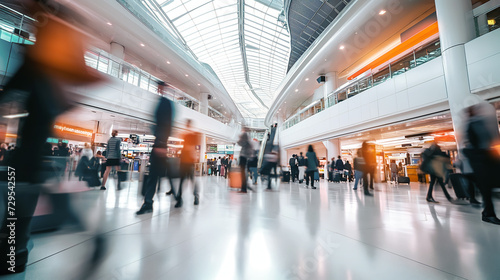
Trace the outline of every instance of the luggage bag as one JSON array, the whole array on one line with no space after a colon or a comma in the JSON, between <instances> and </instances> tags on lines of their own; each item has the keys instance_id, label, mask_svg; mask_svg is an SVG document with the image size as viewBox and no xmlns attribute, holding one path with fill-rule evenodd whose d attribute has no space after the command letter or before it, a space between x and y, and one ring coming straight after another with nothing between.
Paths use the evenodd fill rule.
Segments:
<instances>
[{"instance_id":1,"label":"luggage bag","mask_svg":"<svg viewBox=\"0 0 500 280\"><path fill-rule=\"evenodd\" d=\"M290 182L290 172L288 171L283 171L282 175L283 177L282 181L285 182Z\"/></svg>"},{"instance_id":2,"label":"luggage bag","mask_svg":"<svg viewBox=\"0 0 500 280\"><path fill-rule=\"evenodd\" d=\"M454 190L457 197L457 198L462 199L469 198L468 192L467 191L469 182L467 178L462 174L450 174L449 177L452 186Z\"/></svg>"},{"instance_id":3,"label":"luggage bag","mask_svg":"<svg viewBox=\"0 0 500 280\"><path fill-rule=\"evenodd\" d=\"M335 183L339 183L341 179L340 173L336 170L333 173L333 180L331 180Z\"/></svg>"},{"instance_id":4,"label":"luggage bag","mask_svg":"<svg viewBox=\"0 0 500 280\"><path fill-rule=\"evenodd\" d=\"M240 171L232 171L228 173L229 181L229 186L230 188L241 189L242 183L241 179L241 175Z\"/></svg>"},{"instance_id":5,"label":"luggage bag","mask_svg":"<svg viewBox=\"0 0 500 280\"><path fill-rule=\"evenodd\" d=\"M398 179L398 183L401 183L399 184L403 183L410 184L410 180L409 177L399 176Z\"/></svg>"},{"instance_id":6,"label":"luggage bag","mask_svg":"<svg viewBox=\"0 0 500 280\"><path fill-rule=\"evenodd\" d=\"M317 170L314 174L314 179L315 181L319 181L319 173Z\"/></svg>"}]
</instances>

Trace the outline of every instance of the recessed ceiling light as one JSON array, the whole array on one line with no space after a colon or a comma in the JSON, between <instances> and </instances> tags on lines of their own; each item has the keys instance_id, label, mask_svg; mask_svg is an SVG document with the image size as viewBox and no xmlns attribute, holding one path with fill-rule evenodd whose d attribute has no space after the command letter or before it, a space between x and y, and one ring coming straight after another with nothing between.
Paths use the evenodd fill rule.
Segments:
<instances>
[{"instance_id":1,"label":"recessed ceiling light","mask_svg":"<svg viewBox=\"0 0 500 280\"><path fill-rule=\"evenodd\" d=\"M202 85L198 84L196 85L200 86Z\"/></svg>"},{"instance_id":2,"label":"recessed ceiling light","mask_svg":"<svg viewBox=\"0 0 500 280\"><path fill-rule=\"evenodd\" d=\"M112 26L112 23L111 22L107 22L107 25Z\"/></svg>"},{"instance_id":3,"label":"recessed ceiling light","mask_svg":"<svg viewBox=\"0 0 500 280\"><path fill-rule=\"evenodd\" d=\"M295 92L298 92L300 90L296 89Z\"/></svg>"},{"instance_id":4,"label":"recessed ceiling light","mask_svg":"<svg viewBox=\"0 0 500 280\"><path fill-rule=\"evenodd\" d=\"M386 10L381 10L379 13L379 15L384 15L386 12Z\"/></svg>"},{"instance_id":5,"label":"recessed ceiling light","mask_svg":"<svg viewBox=\"0 0 500 280\"><path fill-rule=\"evenodd\" d=\"M284 103L286 104L286 100Z\"/></svg>"},{"instance_id":6,"label":"recessed ceiling light","mask_svg":"<svg viewBox=\"0 0 500 280\"><path fill-rule=\"evenodd\" d=\"M308 81L309 79L310 78L306 78L305 81Z\"/></svg>"},{"instance_id":7,"label":"recessed ceiling light","mask_svg":"<svg viewBox=\"0 0 500 280\"><path fill-rule=\"evenodd\" d=\"M184 75L187 77L189 77L189 75L187 74Z\"/></svg>"},{"instance_id":8,"label":"recessed ceiling light","mask_svg":"<svg viewBox=\"0 0 500 280\"><path fill-rule=\"evenodd\" d=\"M141 43L140 45L143 47L145 47L145 44Z\"/></svg>"},{"instance_id":9,"label":"recessed ceiling light","mask_svg":"<svg viewBox=\"0 0 500 280\"><path fill-rule=\"evenodd\" d=\"M342 45L338 48L341 50L342 50L346 47L343 45Z\"/></svg>"},{"instance_id":10,"label":"recessed ceiling light","mask_svg":"<svg viewBox=\"0 0 500 280\"><path fill-rule=\"evenodd\" d=\"M170 64L170 61L167 61L167 64Z\"/></svg>"}]
</instances>

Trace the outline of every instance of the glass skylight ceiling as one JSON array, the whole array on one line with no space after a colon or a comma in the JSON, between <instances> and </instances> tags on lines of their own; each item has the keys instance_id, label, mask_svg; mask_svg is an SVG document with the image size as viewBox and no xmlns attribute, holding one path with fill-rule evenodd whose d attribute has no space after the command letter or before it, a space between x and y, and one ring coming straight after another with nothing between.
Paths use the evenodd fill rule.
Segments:
<instances>
[{"instance_id":1,"label":"glass skylight ceiling","mask_svg":"<svg viewBox=\"0 0 500 280\"><path fill-rule=\"evenodd\" d=\"M286 74L290 48L290 40L288 32L278 20L284 0L214 0L210 1L192 0L142 0L156 19L188 46L201 62L207 63L212 67L240 110L244 117L264 118L274 98L274 93ZM244 24L239 28L240 23Z\"/></svg>"}]
</instances>

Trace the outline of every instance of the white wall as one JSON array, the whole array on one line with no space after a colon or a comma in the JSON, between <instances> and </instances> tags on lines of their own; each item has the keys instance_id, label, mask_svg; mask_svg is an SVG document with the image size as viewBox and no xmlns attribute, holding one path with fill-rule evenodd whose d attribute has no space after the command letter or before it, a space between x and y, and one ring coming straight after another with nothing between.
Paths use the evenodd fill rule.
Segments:
<instances>
[{"instance_id":1,"label":"white wall","mask_svg":"<svg viewBox=\"0 0 500 280\"><path fill-rule=\"evenodd\" d=\"M362 131L396 122L442 111L448 109L447 97L441 58L440 57L365 91L305 120L286 130L282 131L281 144L284 148L288 148L309 143L331 139L358 131Z\"/></svg>"},{"instance_id":2,"label":"white wall","mask_svg":"<svg viewBox=\"0 0 500 280\"><path fill-rule=\"evenodd\" d=\"M499 95L500 88L500 75L498 72L498 67L500 64L500 29L499 29L482 36L470 42L465 45L469 74L469 79L472 92L482 95L486 98L491 98Z\"/></svg>"}]
</instances>

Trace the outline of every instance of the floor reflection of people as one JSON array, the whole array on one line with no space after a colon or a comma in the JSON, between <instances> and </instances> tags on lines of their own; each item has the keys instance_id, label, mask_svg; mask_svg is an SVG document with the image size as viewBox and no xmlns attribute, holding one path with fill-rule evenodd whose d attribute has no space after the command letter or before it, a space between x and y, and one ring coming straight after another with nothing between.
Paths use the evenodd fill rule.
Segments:
<instances>
[{"instance_id":1,"label":"floor reflection of people","mask_svg":"<svg viewBox=\"0 0 500 280\"><path fill-rule=\"evenodd\" d=\"M252 232L253 220L255 216L257 198L253 196L249 198L251 200L249 204L241 207L240 210L239 222L237 242L235 250L236 250L236 269L237 277L234 279L247 279L246 275L246 271L248 264L248 260L250 248L251 235L255 232Z\"/></svg>"},{"instance_id":2,"label":"floor reflection of people","mask_svg":"<svg viewBox=\"0 0 500 280\"><path fill-rule=\"evenodd\" d=\"M318 230L320 222L320 216L321 198L320 193L315 193L309 192L306 198L305 211L305 215L306 223L308 226L309 232L312 237L316 237Z\"/></svg>"}]
</instances>

